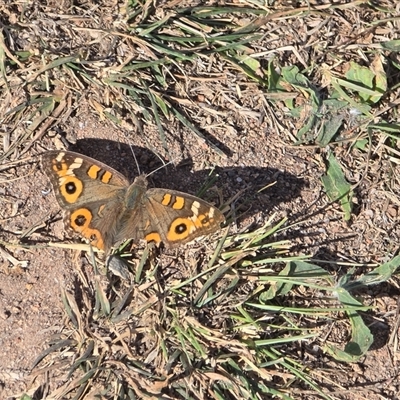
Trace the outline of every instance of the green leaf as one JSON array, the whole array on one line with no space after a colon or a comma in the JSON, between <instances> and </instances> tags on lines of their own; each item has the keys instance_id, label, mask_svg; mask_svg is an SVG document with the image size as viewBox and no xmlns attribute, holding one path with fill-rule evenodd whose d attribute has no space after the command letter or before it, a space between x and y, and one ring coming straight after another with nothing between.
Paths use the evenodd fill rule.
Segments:
<instances>
[{"instance_id":1,"label":"green leaf","mask_svg":"<svg viewBox=\"0 0 400 400\"><path fill-rule=\"evenodd\" d=\"M288 293L292 288L294 284L301 284L302 281L313 279L329 278L329 274L325 270L318 266L313 264L301 261L294 261L287 264L285 268L277 276L284 276L288 277L287 281L271 281L271 285L268 290L260 295L260 300L265 302L278 296L282 296Z\"/></svg>"},{"instance_id":2,"label":"green leaf","mask_svg":"<svg viewBox=\"0 0 400 400\"><path fill-rule=\"evenodd\" d=\"M302 95L306 99L301 107L301 114L308 116L304 123L303 127L298 132L296 136L298 139L298 143L308 141L306 135L314 126L317 120L317 115L321 106L322 102L315 88L311 84L306 76L300 72L296 66L291 66L282 68L282 80L281 84L288 83ZM285 104L290 107L289 103Z\"/></svg>"},{"instance_id":3,"label":"green leaf","mask_svg":"<svg viewBox=\"0 0 400 400\"><path fill-rule=\"evenodd\" d=\"M350 320L352 332L351 338L343 350L331 345L327 345L323 348L326 351L338 361L349 362L356 362L365 355L373 342L373 337L370 331L358 313L353 310L346 310ZM347 306L356 307L363 305L356 300L343 288L339 288L337 292L338 298L341 303Z\"/></svg>"},{"instance_id":4,"label":"green leaf","mask_svg":"<svg viewBox=\"0 0 400 400\"><path fill-rule=\"evenodd\" d=\"M337 93L334 93L334 95L344 99L348 102L350 106L366 116L372 119L373 115L370 113L371 107L367 104L360 103L360 102L355 100L350 96L347 93L342 87L350 86L345 80L337 78L333 78L331 82L332 86ZM372 92L372 95L375 95L375 92Z\"/></svg>"},{"instance_id":5,"label":"green leaf","mask_svg":"<svg viewBox=\"0 0 400 400\"><path fill-rule=\"evenodd\" d=\"M338 132L342 124L344 118L343 115L336 115L330 114L322 123L318 136L316 139L317 144L322 147L326 147L331 141Z\"/></svg>"},{"instance_id":6,"label":"green leaf","mask_svg":"<svg viewBox=\"0 0 400 400\"><path fill-rule=\"evenodd\" d=\"M353 147L363 151L365 151L368 143L370 141L367 139L360 139L355 142Z\"/></svg>"},{"instance_id":7,"label":"green leaf","mask_svg":"<svg viewBox=\"0 0 400 400\"><path fill-rule=\"evenodd\" d=\"M268 64L268 92L274 92L276 91L283 92L284 90L279 81L280 80L280 76L274 65L273 60L274 59L271 59Z\"/></svg>"},{"instance_id":8,"label":"green leaf","mask_svg":"<svg viewBox=\"0 0 400 400\"><path fill-rule=\"evenodd\" d=\"M390 261L386 263L381 265L370 272L362 276L358 279L354 281L344 282L341 285L341 287L349 291L364 286L369 286L379 284L385 282L391 278L394 273L399 269L400 263L400 256L396 256Z\"/></svg>"},{"instance_id":9,"label":"green leaf","mask_svg":"<svg viewBox=\"0 0 400 400\"><path fill-rule=\"evenodd\" d=\"M20 398L19 400L32 400L32 397L27 394L23 394Z\"/></svg>"},{"instance_id":10,"label":"green leaf","mask_svg":"<svg viewBox=\"0 0 400 400\"><path fill-rule=\"evenodd\" d=\"M326 147L338 133L342 125L345 115L347 115L348 103L347 101L341 100L334 98L330 98L323 101L322 105L321 110L318 117L320 121L320 125L318 136L315 141L318 145L322 147Z\"/></svg>"},{"instance_id":11,"label":"green leaf","mask_svg":"<svg viewBox=\"0 0 400 400\"><path fill-rule=\"evenodd\" d=\"M340 81L341 85L355 91L365 103L377 103L385 92L387 88L387 80L379 54L371 64L371 68L361 66L354 62L350 62L350 68L346 74L347 81L343 80Z\"/></svg>"},{"instance_id":12,"label":"green leaf","mask_svg":"<svg viewBox=\"0 0 400 400\"><path fill-rule=\"evenodd\" d=\"M382 48L393 52L400 52L400 39L395 39L397 40L393 40L382 42L380 44Z\"/></svg>"},{"instance_id":13,"label":"green leaf","mask_svg":"<svg viewBox=\"0 0 400 400\"><path fill-rule=\"evenodd\" d=\"M328 163L327 174L322 177L322 182L326 192L329 198L332 202L339 200L344 214L344 218L347 222L351 217L352 204L351 200L353 193L351 189L351 185L346 181L344 174L339 164L331 152L328 158Z\"/></svg>"},{"instance_id":14,"label":"green leaf","mask_svg":"<svg viewBox=\"0 0 400 400\"><path fill-rule=\"evenodd\" d=\"M256 59L252 57L250 57L246 54L242 55L238 55L237 58L240 62L248 66L256 75L261 68L261 65L259 61Z\"/></svg>"},{"instance_id":15,"label":"green leaf","mask_svg":"<svg viewBox=\"0 0 400 400\"><path fill-rule=\"evenodd\" d=\"M372 124L367 127L370 129L375 129L381 131L383 131L389 133L395 133L399 134L400 130L400 124L392 123L375 123L377 124ZM398 138L399 136L397 135L396 137Z\"/></svg>"}]
</instances>

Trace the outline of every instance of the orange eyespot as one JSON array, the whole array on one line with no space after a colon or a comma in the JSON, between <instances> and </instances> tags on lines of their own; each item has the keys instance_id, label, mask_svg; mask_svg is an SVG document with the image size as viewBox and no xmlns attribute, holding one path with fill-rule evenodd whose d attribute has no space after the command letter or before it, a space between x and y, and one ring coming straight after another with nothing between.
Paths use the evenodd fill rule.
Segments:
<instances>
[{"instance_id":1,"label":"orange eyespot","mask_svg":"<svg viewBox=\"0 0 400 400\"><path fill-rule=\"evenodd\" d=\"M104 250L104 242L101 234L98 230L89 227L93 217L91 212L88 209L82 208L73 212L70 217L70 225L72 229L76 232L80 234L85 238L90 240L91 244L101 250Z\"/></svg>"},{"instance_id":2,"label":"orange eyespot","mask_svg":"<svg viewBox=\"0 0 400 400\"><path fill-rule=\"evenodd\" d=\"M175 241L185 239L188 237L191 232L193 232L196 228L194 224L190 219L186 218L176 218L172 223L168 231L167 235L167 239L171 241Z\"/></svg>"},{"instance_id":3,"label":"orange eyespot","mask_svg":"<svg viewBox=\"0 0 400 400\"><path fill-rule=\"evenodd\" d=\"M69 203L75 203L79 197L82 193L83 189L83 182L74 176L66 176L68 177L63 177L59 179L60 185L60 192L64 199Z\"/></svg>"}]
</instances>

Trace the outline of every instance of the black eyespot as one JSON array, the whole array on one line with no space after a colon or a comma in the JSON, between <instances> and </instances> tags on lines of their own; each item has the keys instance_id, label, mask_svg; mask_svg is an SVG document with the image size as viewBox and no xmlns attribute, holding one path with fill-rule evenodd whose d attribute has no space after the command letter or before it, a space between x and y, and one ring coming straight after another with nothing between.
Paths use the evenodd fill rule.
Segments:
<instances>
[{"instance_id":1,"label":"black eyespot","mask_svg":"<svg viewBox=\"0 0 400 400\"><path fill-rule=\"evenodd\" d=\"M71 182L70 182L65 185L66 192L70 195L75 193L76 191L76 187L75 183Z\"/></svg>"},{"instance_id":2,"label":"black eyespot","mask_svg":"<svg viewBox=\"0 0 400 400\"><path fill-rule=\"evenodd\" d=\"M86 220L87 220L85 216L83 215L78 215L75 219L74 221L77 226L84 226L86 224Z\"/></svg>"},{"instance_id":3,"label":"black eyespot","mask_svg":"<svg viewBox=\"0 0 400 400\"><path fill-rule=\"evenodd\" d=\"M187 231L188 228L186 224L184 223L182 223L178 225L175 228L175 233L180 234L181 234Z\"/></svg>"}]
</instances>

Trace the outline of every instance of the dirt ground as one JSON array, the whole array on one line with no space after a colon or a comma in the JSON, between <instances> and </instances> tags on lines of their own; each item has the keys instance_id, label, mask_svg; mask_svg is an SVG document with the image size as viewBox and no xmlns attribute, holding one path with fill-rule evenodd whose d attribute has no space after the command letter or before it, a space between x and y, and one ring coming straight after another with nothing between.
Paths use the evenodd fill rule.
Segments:
<instances>
[{"instance_id":1,"label":"dirt ground","mask_svg":"<svg viewBox=\"0 0 400 400\"><path fill-rule=\"evenodd\" d=\"M339 205L329 203L321 184L321 177L325 172L324 158L326 150L312 146L293 146L289 137L273 127L266 115L264 91L253 84L245 84L245 77L238 73L236 80L242 84L240 103L221 102L228 119L221 114L198 116L196 123L210 134L211 139L225 155L218 154L195 135L175 122L166 122L169 154L161 146L156 125L143 125L144 136L140 130L119 128L99 116L90 106L89 99L83 99L78 113L58 122L57 127L46 132L22 158L16 153L0 167L0 241L0 399L15 399L32 385L31 368L38 355L47 348L50 338L60 333L64 327L65 313L60 294L61 289L72 290L82 269L90 268L88 259L81 252L61 247L50 247L48 243L78 243L79 239L71 239L65 233L58 206L48 180L39 166L39 154L50 149L67 148L95 158L117 169L132 180L137 173L132 151L137 159L142 172L148 173L163 165L155 153L161 155L164 161L172 163L151 175L150 186L169 188L194 193L207 176L209 168L215 167L219 175L215 184L225 200L239 193L249 201L239 203L241 217L232 220L231 233L262 225L272 213L277 213L276 220L286 215L289 224L296 224L279 239L289 239L293 244L293 253L311 255L314 259L362 263L373 266L385 262L398 251L400 231L398 222L400 201L399 186L400 167L389 160L378 145L370 157L365 153L336 149L336 155L346 168L348 181L355 184L354 200L356 207L351 222L344 223ZM329 380L340 384L342 391L330 394L337 399L400 399L398 338L399 334L399 287L397 278L360 293L364 304L372 306L372 310L362 315L374 336L374 343L364 359L354 364L338 364L325 355L304 352L304 363L324 371ZM280 108L274 113L277 121L295 129L295 121L291 122ZM330 335L331 342L345 343L347 339L339 330ZM339 263L329 271L335 276L342 276L343 270ZM221 79L221 87L228 84L229 76ZM308 396L303 391L300 398L315 398ZM391 196L387 196L387 187L391 187ZM259 190L269 184L274 184L265 190Z\"/></svg>"},{"instance_id":2,"label":"dirt ground","mask_svg":"<svg viewBox=\"0 0 400 400\"><path fill-rule=\"evenodd\" d=\"M378 190L367 190L362 202L371 206L360 211L356 223L348 226L343 223L335 207L324 208L320 185L320 172L315 161L319 157L315 149L287 149L276 134L265 134L265 127L261 125L246 136L240 150L232 148L232 157L218 159L204 147L192 155L190 167L161 169L154 178L154 185L195 192L197 171L208 161L217 163L220 169L219 186L227 196L242 189L255 190L271 182L278 182L250 206L248 223L267 217L270 212L286 215L294 222L301 216L311 215L299 230L292 232L302 249L319 258L327 259L334 254L344 261L349 259L365 262L385 262L387 232L371 225L371 216L381 213L383 200ZM34 156L10 172L16 180L2 184L2 198L5 205L2 209L3 232L7 232L7 239L12 243L23 233L35 226L40 228L25 240L32 246L26 249L17 248L12 254L20 263L15 266L3 258L1 286L1 346L0 361L4 398L24 390L27 384L25 377L39 353L46 348L46 343L52 335L60 331L63 325L63 308L60 298L60 288L71 288L80 265L87 262L69 249L49 248L44 244L49 240L64 241L65 235L60 217L50 228L41 224L59 211L52 193L48 193L49 183L36 163L38 159ZM397 326L398 288L395 282L390 285L382 285L364 295L377 310L366 317L375 336L374 345L362 362L332 370L332 379L343 383L343 387L357 388L357 394L347 398L395 398L394 394L399 393L398 372L395 339ZM134 143L134 150L139 160L143 159L139 149L147 153L134 136L127 139L113 128L89 115L85 115L75 121L70 128L75 132L77 139L73 149L79 148L83 153L112 164L112 160L101 158L104 147L122 170L134 173L135 165L127 145ZM174 155L176 164L191 154L180 155L181 144L188 150L200 144L188 134L168 144L177 151ZM46 138L35 148L35 153L55 147L53 139ZM326 361L326 368L332 368L332 362ZM155 167L149 163L146 167L150 169Z\"/></svg>"}]
</instances>

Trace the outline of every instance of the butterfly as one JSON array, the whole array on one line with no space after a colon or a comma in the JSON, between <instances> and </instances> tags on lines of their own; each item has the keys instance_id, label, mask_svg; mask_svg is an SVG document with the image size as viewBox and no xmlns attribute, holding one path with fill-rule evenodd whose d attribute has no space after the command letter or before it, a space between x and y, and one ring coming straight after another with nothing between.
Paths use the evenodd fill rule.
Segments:
<instances>
[{"instance_id":1,"label":"butterfly","mask_svg":"<svg viewBox=\"0 0 400 400\"><path fill-rule=\"evenodd\" d=\"M131 185L126 177L107 165L89 157L70 151L48 151L41 156L42 168L49 178L59 205L64 211L64 223L67 229L77 233L89 240L93 246L108 253L112 247L126 239L137 241L144 238L147 242L164 243L165 247L173 248L191 241L200 236L210 234L218 230L225 219L224 215L214 206L199 198L189 194L168 189L149 188L145 175L138 176Z\"/></svg>"}]
</instances>

